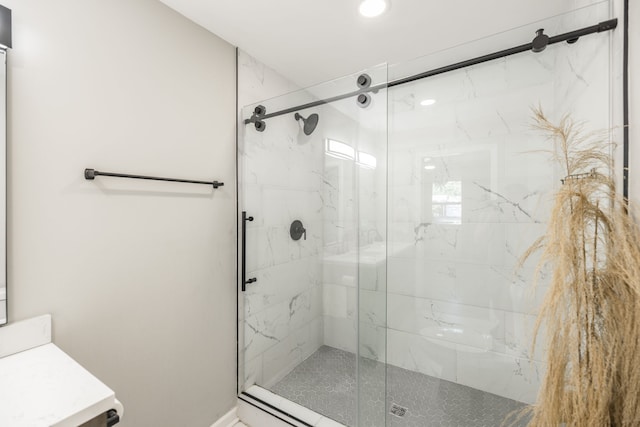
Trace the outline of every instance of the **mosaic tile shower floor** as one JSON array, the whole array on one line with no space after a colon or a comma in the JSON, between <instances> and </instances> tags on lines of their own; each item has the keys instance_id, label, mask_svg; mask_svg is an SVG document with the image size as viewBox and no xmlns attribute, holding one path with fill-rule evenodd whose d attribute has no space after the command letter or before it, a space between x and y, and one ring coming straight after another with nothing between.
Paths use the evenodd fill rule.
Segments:
<instances>
[{"instance_id":1,"label":"mosaic tile shower floor","mask_svg":"<svg viewBox=\"0 0 640 427\"><path fill-rule=\"evenodd\" d=\"M465 386L389 365L387 364L388 398L385 404L385 365L362 357L360 367L361 397L364 403L359 427L376 427L380 426L403 427L499 427L508 414L523 407L522 403ZM271 388L273 392L348 426L355 426L356 388L356 355L324 345ZM389 413L393 403L407 409L403 417L398 417ZM526 420L517 424L523 427L527 424Z\"/></svg>"}]
</instances>

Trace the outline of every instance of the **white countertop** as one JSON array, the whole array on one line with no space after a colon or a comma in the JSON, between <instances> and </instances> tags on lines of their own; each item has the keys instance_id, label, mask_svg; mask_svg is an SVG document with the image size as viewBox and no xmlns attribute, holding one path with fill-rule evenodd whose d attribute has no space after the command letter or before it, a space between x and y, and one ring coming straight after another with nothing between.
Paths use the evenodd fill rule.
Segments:
<instances>
[{"instance_id":1,"label":"white countertop","mask_svg":"<svg viewBox=\"0 0 640 427\"><path fill-rule=\"evenodd\" d=\"M47 343L0 358L0 427L34 427L45 426L70 427L79 425L111 409L116 409L122 415L122 406L115 398L114 392L52 343ZM0 335L4 341L8 339Z\"/></svg>"}]
</instances>

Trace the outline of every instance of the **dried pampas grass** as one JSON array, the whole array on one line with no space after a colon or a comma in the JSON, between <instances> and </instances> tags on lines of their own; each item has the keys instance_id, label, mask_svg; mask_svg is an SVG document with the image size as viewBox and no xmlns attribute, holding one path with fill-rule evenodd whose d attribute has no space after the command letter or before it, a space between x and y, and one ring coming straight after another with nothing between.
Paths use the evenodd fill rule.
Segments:
<instances>
[{"instance_id":1,"label":"dried pampas grass","mask_svg":"<svg viewBox=\"0 0 640 427\"><path fill-rule=\"evenodd\" d=\"M640 426L640 230L627 211L626 203L616 193L615 182L611 176L612 160L606 140L595 134L586 134L568 115L557 124L551 123L539 108L534 113L536 127L548 135L554 144L553 156L564 168L567 176L557 191L546 234L528 250L523 259L540 250L541 258L536 277L544 269L550 272L550 285L538 315L535 334L545 325L547 345L547 370L535 405L529 407L530 426L550 427L563 425L579 427L626 426Z\"/></svg>"}]
</instances>

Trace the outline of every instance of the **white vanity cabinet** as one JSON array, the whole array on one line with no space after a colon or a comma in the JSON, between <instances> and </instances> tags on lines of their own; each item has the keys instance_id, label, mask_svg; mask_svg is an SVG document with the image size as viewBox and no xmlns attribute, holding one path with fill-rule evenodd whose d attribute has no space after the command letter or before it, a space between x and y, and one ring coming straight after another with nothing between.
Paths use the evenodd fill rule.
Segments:
<instances>
[{"instance_id":1,"label":"white vanity cabinet","mask_svg":"<svg viewBox=\"0 0 640 427\"><path fill-rule=\"evenodd\" d=\"M74 427L82 425L101 426L113 425L122 414L123 409L114 392L51 342L51 317L47 315L14 323L0 329L0 427L37 427L41 426ZM107 416L101 414L110 413L111 421L107 424Z\"/></svg>"}]
</instances>

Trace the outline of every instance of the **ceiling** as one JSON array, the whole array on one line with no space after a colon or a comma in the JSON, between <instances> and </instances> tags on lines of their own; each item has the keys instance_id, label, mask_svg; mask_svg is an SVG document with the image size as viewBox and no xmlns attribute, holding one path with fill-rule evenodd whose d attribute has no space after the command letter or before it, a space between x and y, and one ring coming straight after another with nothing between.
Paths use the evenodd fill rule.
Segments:
<instances>
[{"instance_id":1,"label":"ceiling","mask_svg":"<svg viewBox=\"0 0 640 427\"><path fill-rule=\"evenodd\" d=\"M364 18L357 14L357 0L159 0L269 66L302 87L308 86L355 72L382 63L399 63L456 45L556 15L597 1L588 0L391 0L391 6L387 13L377 18Z\"/></svg>"}]
</instances>

